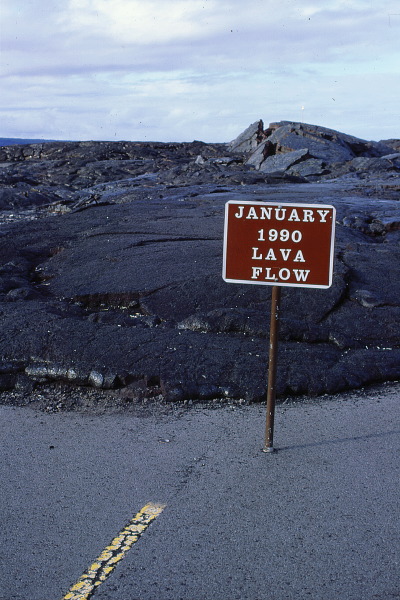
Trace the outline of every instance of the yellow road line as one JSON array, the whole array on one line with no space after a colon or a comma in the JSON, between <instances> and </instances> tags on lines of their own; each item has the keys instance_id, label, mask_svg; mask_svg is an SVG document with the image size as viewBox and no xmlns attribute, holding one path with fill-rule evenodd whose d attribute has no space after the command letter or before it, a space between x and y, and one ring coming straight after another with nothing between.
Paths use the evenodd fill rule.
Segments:
<instances>
[{"instance_id":1,"label":"yellow road line","mask_svg":"<svg viewBox=\"0 0 400 600\"><path fill-rule=\"evenodd\" d=\"M114 569L118 563L126 554L150 524L164 509L166 505L148 503L137 513L103 551L80 578L69 590L62 600L88 600L100 584L104 582Z\"/></svg>"}]
</instances>

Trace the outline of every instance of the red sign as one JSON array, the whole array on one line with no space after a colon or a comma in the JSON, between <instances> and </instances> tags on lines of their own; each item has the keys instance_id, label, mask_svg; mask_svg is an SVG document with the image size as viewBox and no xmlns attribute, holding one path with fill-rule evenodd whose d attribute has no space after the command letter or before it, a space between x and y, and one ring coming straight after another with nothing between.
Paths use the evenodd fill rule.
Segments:
<instances>
[{"instance_id":1,"label":"red sign","mask_svg":"<svg viewBox=\"0 0 400 600\"><path fill-rule=\"evenodd\" d=\"M317 288L329 288L332 284L335 219L336 211L334 206L302 204L230 201L226 204L224 242L223 278L226 282L238 283Z\"/></svg>"}]
</instances>

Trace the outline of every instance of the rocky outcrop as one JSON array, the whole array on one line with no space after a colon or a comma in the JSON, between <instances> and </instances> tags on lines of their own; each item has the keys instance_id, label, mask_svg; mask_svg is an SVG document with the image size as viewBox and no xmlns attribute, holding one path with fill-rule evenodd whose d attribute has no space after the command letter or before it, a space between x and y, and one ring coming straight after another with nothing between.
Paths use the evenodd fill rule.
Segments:
<instances>
[{"instance_id":1,"label":"rocky outcrop","mask_svg":"<svg viewBox=\"0 0 400 600\"><path fill-rule=\"evenodd\" d=\"M392 150L397 150L396 141L376 142L367 141L323 127L302 123L283 121L271 124L264 130L263 122L259 121L251 126L240 136L229 145L234 152L247 152L246 163L259 171L269 174L279 171L313 180L318 180L324 177L335 178L350 173L355 173L359 176L368 175L372 169L388 175L400 172L400 157ZM382 159L373 161L367 159Z\"/></svg>"},{"instance_id":2,"label":"rocky outcrop","mask_svg":"<svg viewBox=\"0 0 400 600\"><path fill-rule=\"evenodd\" d=\"M333 286L327 290L284 288L278 370L278 395L329 393L374 382L395 379L400 375L399 303L400 233L398 198L400 183L396 158L388 158L385 144L358 141L350 136L327 134L323 128L309 136L294 133L292 124L272 124L265 131L258 121L237 144L76 143L53 143L0 149L2 192L0 242L0 388L27 390L53 381L123 391L124 398L143 398L160 395L169 400L222 398L263 399L266 393L270 299L270 287L230 284L221 280L224 203L231 199L334 204L338 212ZM339 147L331 155L351 157L332 166L327 153L334 143ZM294 137L303 137L298 148L290 148ZM250 162L256 155L264 158L258 163Z\"/></svg>"},{"instance_id":3,"label":"rocky outcrop","mask_svg":"<svg viewBox=\"0 0 400 600\"><path fill-rule=\"evenodd\" d=\"M228 148L232 151L236 152L245 153L253 152L258 146L266 137L266 133L264 132L264 128L263 121L259 120L252 124L247 128L234 140L228 144Z\"/></svg>"},{"instance_id":4,"label":"rocky outcrop","mask_svg":"<svg viewBox=\"0 0 400 600\"><path fill-rule=\"evenodd\" d=\"M383 140L382 143L387 146L391 148L396 152L400 152L400 140L396 139L389 139L387 140Z\"/></svg>"}]
</instances>

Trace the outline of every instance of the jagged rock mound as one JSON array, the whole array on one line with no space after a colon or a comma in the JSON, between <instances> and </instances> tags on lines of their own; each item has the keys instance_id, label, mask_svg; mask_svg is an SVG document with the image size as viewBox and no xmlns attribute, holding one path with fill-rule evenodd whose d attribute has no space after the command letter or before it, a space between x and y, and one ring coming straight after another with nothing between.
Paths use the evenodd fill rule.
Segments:
<instances>
[{"instance_id":1,"label":"jagged rock mound","mask_svg":"<svg viewBox=\"0 0 400 600\"><path fill-rule=\"evenodd\" d=\"M270 125L265 131L260 120L233 144L169 144L120 142L58 143L2 148L0 178L3 184L0 208L0 390L29 390L53 381L122 391L125 397L134 399L162 395L167 399L245 398L250 401L263 399L266 393L270 287L228 284L221 280L224 204L230 199L333 204L337 207L337 230L333 286L327 290L284 288L278 370L278 394L327 393L400 377L399 303L400 229L398 206L399 177L396 158L387 159L387 144L366 142L329 130L285 122ZM327 157L330 152L347 159L332 166ZM383 169L381 161L392 161L391 171ZM318 172L318 183L310 183ZM341 173L332 183L332 174Z\"/></svg>"},{"instance_id":2,"label":"jagged rock mound","mask_svg":"<svg viewBox=\"0 0 400 600\"><path fill-rule=\"evenodd\" d=\"M285 121L271 123L266 130L261 119L252 125L228 146L233 151L247 154L246 164L266 174L271 174L279 171L313 180L328 176L337 177L348 173L367 174L372 170L387 175L400 172L400 157L392 150L397 150L396 139L385 142L366 141L334 130L309 124Z\"/></svg>"},{"instance_id":3,"label":"jagged rock mound","mask_svg":"<svg viewBox=\"0 0 400 600\"><path fill-rule=\"evenodd\" d=\"M228 148L232 151L242 153L240 152L246 153L253 152L261 142L265 139L266 135L263 128L263 121L259 120L252 124L243 132L236 138L228 144Z\"/></svg>"},{"instance_id":4,"label":"jagged rock mound","mask_svg":"<svg viewBox=\"0 0 400 600\"><path fill-rule=\"evenodd\" d=\"M400 140L396 139L390 139L386 140L382 140L381 143L385 144L384 145L389 147L397 153L400 152Z\"/></svg>"}]
</instances>

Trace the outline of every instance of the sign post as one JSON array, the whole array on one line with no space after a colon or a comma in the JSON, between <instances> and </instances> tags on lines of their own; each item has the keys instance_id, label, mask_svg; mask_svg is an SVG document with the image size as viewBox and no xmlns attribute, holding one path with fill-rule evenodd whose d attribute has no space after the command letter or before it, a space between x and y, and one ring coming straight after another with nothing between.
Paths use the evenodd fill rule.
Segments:
<instances>
[{"instance_id":1,"label":"sign post","mask_svg":"<svg viewBox=\"0 0 400 600\"><path fill-rule=\"evenodd\" d=\"M232 200L225 205L225 217L223 271L223 280L232 283L266 285L272 286L269 363L268 374L266 430L263 452L270 452L274 450L273 443L277 357L281 287L329 288L332 283L334 247L334 236L336 212L334 207L329 205L256 202L241 202Z\"/></svg>"},{"instance_id":2,"label":"sign post","mask_svg":"<svg viewBox=\"0 0 400 600\"><path fill-rule=\"evenodd\" d=\"M275 412L275 402L276 394L275 390L276 382L277 359L279 326L279 315L280 307L281 287L273 285L272 290L270 329L270 342L269 357L268 378L266 414L266 421L265 440L263 452L273 452L273 447L274 420Z\"/></svg>"}]
</instances>

